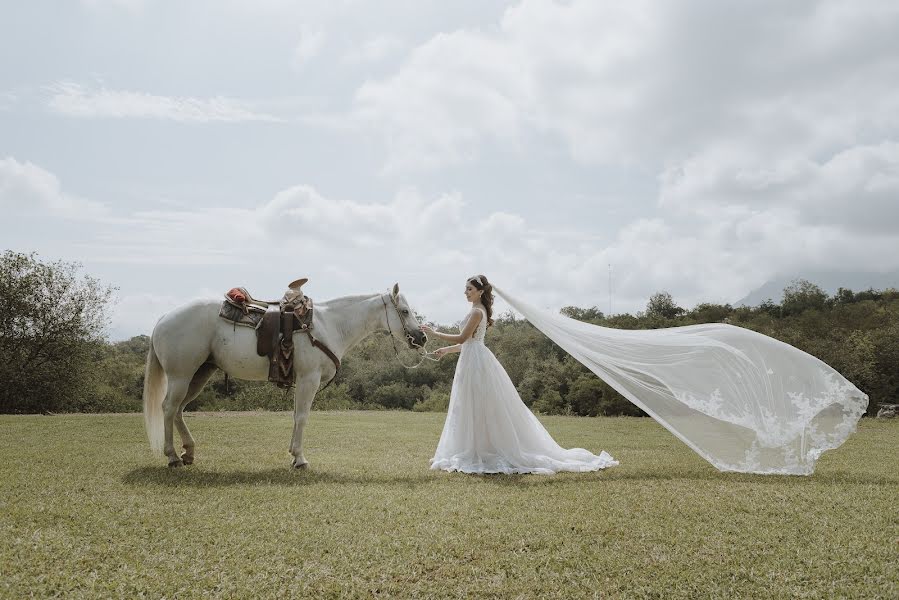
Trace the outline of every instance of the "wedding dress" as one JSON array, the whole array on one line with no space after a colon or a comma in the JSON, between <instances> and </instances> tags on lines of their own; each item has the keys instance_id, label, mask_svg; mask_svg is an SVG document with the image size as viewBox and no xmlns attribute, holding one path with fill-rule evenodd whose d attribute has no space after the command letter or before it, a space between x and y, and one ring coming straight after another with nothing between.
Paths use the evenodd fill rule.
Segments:
<instances>
[{"instance_id":1,"label":"wedding dress","mask_svg":"<svg viewBox=\"0 0 899 600\"><path fill-rule=\"evenodd\" d=\"M447 416L435 454L431 461L431 468L470 473L524 473L551 474L562 471L594 471L619 464L604 450L598 456L582 448L565 449L558 445L539 421L523 402L505 370L484 342L488 317L482 307L474 307L461 324L462 330L473 314L480 310L482 317L472 337L462 343L452 385Z\"/></svg>"},{"instance_id":2,"label":"wedding dress","mask_svg":"<svg viewBox=\"0 0 899 600\"><path fill-rule=\"evenodd\" d=\"M533 306L494 285L492 290L544 334L676 436L719 470L771 474L811 474L822 452L840 446L853 431L868 405L868 396L826 363L788 344L756 332L729 324L713 323L652 330L619 330L586 323Z\"/></svg>"}]
</instances>

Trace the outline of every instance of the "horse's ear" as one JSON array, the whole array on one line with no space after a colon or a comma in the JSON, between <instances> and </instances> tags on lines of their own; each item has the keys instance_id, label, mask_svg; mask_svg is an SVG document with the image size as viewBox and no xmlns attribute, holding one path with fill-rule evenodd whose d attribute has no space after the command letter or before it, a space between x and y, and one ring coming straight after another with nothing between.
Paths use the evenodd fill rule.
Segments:
<instances>
[{"instance_id":1,"label":"horse's ear","mask_svg":"<svg viewBox=\"0 0 899 600\"><path fill-rule=\"evenodd\" d=\"M392 289L392 295L395 300L398 296L399 292L399 287L398 283L395 283Z\"/></svg>"}]
</instances>

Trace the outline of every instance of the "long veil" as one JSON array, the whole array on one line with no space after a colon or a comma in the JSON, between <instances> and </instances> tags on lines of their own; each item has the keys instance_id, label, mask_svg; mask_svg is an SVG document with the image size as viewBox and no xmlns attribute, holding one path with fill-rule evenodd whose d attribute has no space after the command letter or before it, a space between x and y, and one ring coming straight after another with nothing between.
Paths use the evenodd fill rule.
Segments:
<instances>
[{"instance_id":1,"label":"long veil","mask_svg":"<svg viewBox=\"0 0 899 600\"><path fill-rule=\"evenodd\" d=\"M713 323L652 330L619 330L586 323L531 306L494 285L493 290L535 327L721 471L732 471L765 474L811 474L822 451L839 447L854 430L868 403L868 396L824 362L788 344L756 332L727 324Z\"/></svg>"}]
</instances>

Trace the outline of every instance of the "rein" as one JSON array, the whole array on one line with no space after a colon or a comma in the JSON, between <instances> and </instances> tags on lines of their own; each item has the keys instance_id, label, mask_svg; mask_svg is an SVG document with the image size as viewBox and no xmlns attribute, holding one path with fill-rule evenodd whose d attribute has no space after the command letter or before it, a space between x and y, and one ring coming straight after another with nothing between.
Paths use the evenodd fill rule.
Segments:
<instances>
[{"instance_id":1,"label":"rein","mask_svg":"<svg viewBox=\"0 0 899 600\"><path fill-rule=\"evenodd\" d=\"M397 361L405 368L410 369L414 369L419 367L425 359L431 360L437 362L439 359L432 358L428 352L422 355L418 363L412 366L406 365L399 356L394 337L389 321L386 302L382 293L381 299L384 306L385 314L385 318ZM424 349L424 347L419 345L414 341L414 337L408 331L400 314L392 295L391 296L391 302L400 321L403 325L403 329L406 339L414 346Z\"/></svg>"}]
</instances>

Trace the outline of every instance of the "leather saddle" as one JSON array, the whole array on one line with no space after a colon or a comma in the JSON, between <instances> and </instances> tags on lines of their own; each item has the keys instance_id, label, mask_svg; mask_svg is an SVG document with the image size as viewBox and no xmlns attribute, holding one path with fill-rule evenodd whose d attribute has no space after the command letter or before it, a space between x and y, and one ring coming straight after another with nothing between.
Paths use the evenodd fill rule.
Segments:
<instances>
[{"instance_id":1,"label":"leather saddle","mask_svg":"<svg viewBox=\"0 0 899 600\"><path fill-rule=\"evenodd\" d=\"M269 380L284 388L293 386L295 382L293 332L302 331L308 335L311 343L323 351L335 364L335 377L341 363L334 353L312 335L313 321L313 300L302 292L301 286L307 282L308 278L301 278L289 284L288 289L279 301L265 301L254 299L244 287L232 288L226 295L219 314L223 318L235 324L254 327L257 335L257 355L269 357ZM332 382L332 378L325 387Z\"/></svg>"},{"instance_id":2,"label":"leather saddle","mask_svg":"<svg viewBox=\"0 0 899 600\"><path fill-rule=\"evenodd\" d=\"M290 301L286 301L268 306L257 329L257 355L268 356L270 360L269 379L280 387L290 387L295 383L294 362L293 357L294 351L293 333L298 330L309 330L312 326L313 307L311 298L301 295Z\"/></svg>"}]
</instances>

